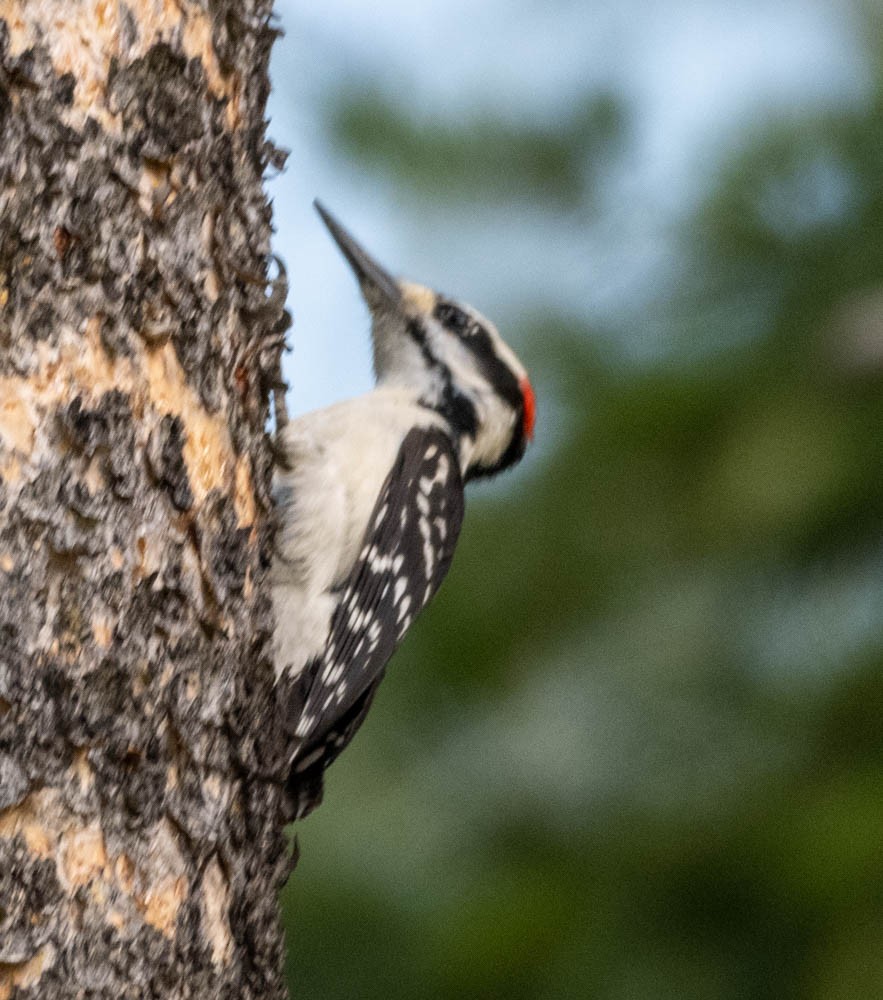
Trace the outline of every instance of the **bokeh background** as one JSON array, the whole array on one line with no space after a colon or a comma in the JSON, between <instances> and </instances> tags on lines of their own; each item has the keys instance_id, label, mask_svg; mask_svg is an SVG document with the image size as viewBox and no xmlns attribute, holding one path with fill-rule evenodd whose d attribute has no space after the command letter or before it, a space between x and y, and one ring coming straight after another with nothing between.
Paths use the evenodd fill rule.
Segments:
<instances>
[{"instance_id":1,"label":"bokeh background","mask_svg":"<svg viewBox=\"0 0 883 1000\"><path fill-rule=\"evenodd\" d=\"M303 858L283 897L294 997L359 997L850 1000L883 996L883 25L879 5L838 0L549 0L280 3L270 134L292 151L286 172L272 182L280 251L289 265L293 316L290 407L297 413L371 386L367 317L352 278L309 205L318 194L389 267L463 298L491 315L530 368L540 401L536 443L517 472L471 490L465 528L448 582L396 656L366 726L328 776L325 805L297 829Z\"/></svg>"}]
</instances>

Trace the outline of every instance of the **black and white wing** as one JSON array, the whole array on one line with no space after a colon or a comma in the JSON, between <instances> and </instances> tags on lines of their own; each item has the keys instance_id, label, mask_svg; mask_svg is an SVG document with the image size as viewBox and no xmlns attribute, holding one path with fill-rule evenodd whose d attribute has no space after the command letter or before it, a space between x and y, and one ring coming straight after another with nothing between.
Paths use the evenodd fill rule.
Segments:
<instances>
[{"instance_id":1,"label":"black and white wing","mask_svg":"<svg viewBox=\"0 0 883 1000\"><path fill-rule=\"evenodd\" d=\"M435 594L449 568L463 519L464 495L458 460L449 437L437 428L415 428L407 434L374 508L356 565L341 590L341 598L333 615L324 653L306 665L293 687L284 710L298 746L292 769L292 781L311 770L321 786L321 773L350 740L364 718L387 663L417 614Z\"/></svg>"}]
</instances>

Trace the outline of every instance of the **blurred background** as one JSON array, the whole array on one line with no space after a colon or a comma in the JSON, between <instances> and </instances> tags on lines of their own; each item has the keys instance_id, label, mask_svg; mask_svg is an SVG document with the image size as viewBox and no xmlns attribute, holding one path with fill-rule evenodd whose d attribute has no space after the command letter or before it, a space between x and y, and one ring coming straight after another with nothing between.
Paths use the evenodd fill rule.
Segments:
<instances>
[{"instance_id":1,"label":"blurred background","mask_svg":"<svg viewBox=\"0 0 883 1000\"><path fill-rule=\"evenodd\" d=\"M883 996L883 65L883 18L878 4L827 0L617 0L455 0L279 2L270 134L291 152L286 172L273 180L278 250L288 263L295 323L287 371L295 413L371 387L368 321L353 278L310 206L317 194L388 267L467 300L492 317L531 370L539 401L536 442L518 471L471 490L465 527L448 582L395 657L365 727L328 775L325 804L297 830L303 857L283 896L293 997L362 998L832 999Z\"/></svg>"}]
</instances>

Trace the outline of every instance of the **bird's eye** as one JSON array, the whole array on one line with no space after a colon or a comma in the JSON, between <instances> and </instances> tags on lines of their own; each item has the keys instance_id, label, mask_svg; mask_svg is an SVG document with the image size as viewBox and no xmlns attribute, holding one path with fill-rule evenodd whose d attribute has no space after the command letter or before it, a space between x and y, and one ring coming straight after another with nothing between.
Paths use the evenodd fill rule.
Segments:
<instances>
[{"instance_id":1,"label":"bird's eye","mask_svg":"<svg viewBox=\"0 0 883 1000\"><path fill-rule=\"evenodd\" d=\"M469 335L472 322L469 316L462 310L451 303L440 302L435 309L435 316L444 327L459 336Z\"/></svg>"}]
</instances>

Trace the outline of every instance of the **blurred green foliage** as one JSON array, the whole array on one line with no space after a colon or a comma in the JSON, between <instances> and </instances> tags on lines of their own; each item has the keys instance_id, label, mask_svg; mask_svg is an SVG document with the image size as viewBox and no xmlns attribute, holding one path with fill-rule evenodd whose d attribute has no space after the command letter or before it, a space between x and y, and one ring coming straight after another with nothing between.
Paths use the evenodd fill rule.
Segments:
<instances>
[{"instance_id":1,"label":"blurred green foliage","mask_svg":"<svg viewBox=\"0 0 883 1000\"><path fill-rule=\"evenodd\" d=\"M354 745L329 773L327 802L299 831L305 855L285 894L293 996L529 998L834 1000L883 995L883 726L883 69L877 90L853 113L776 121L753 133L709 185L709 195L671 239L682 277L650 309L672 349L649 364L629 363L593 323L537 313L520 340L560 432L549 441L541 405L537 447L509 490L471 493L466 526L448 582L396 658L370 718ZM517 128L486 121L418 126L386 98L375 95L332 108L331 125L342 148L422 189L486 197L575 206L590 196L590 157L621 144L622 111L605 96L557 127ZM503 188L492 182L501 162L511 165Z\"/></svg>"},{"instance_id":2,"label":"blurred green foliage","mask_svg":"<svg viewBox=\"0 0 883 1000\"><path fill-rule=\"evenodd\" d=\"M610 95L591 95L559 122L539 124L505 120L498 114L486 114L454 121L420 120L377 88L364 93L352 89L341 92L329 111L330 123L342 152L365 166L383 169L400 184L437 197L442 179L445 197L491 202L519 199L538 200L562 207L573 207L583 201L589 175L605 163L622 131L623 107Z\"/></svg>"}]
</instances>

